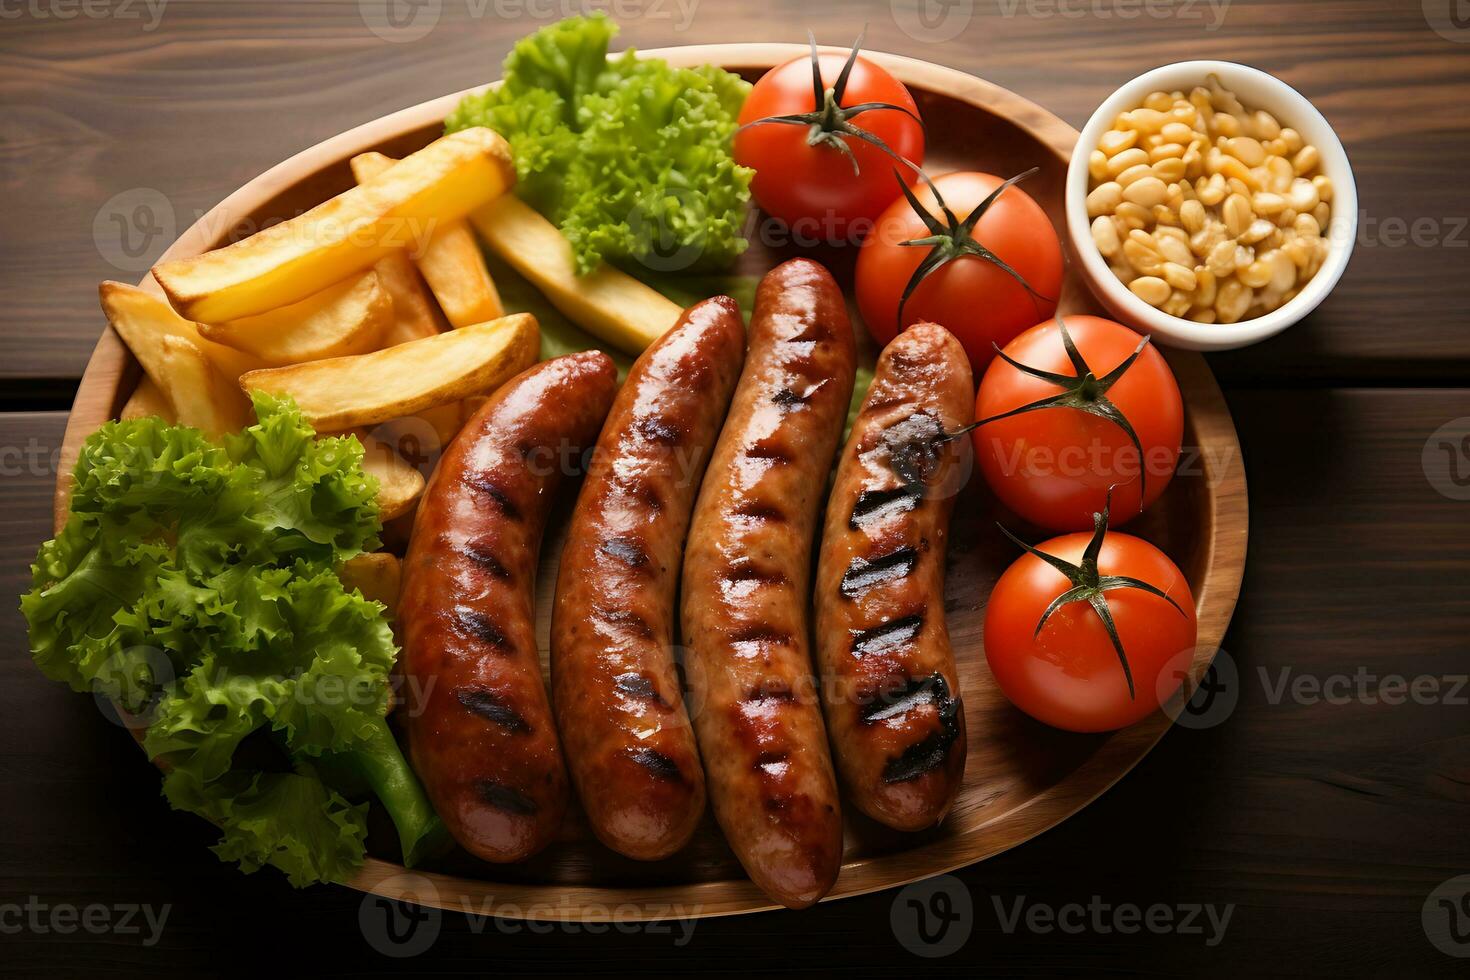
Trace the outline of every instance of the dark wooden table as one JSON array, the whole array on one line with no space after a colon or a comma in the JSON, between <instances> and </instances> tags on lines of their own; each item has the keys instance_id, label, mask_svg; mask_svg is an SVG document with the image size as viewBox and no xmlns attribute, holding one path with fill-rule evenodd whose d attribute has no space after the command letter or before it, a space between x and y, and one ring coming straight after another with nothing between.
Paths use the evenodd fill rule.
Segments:
<instances>
[{"instance_id":1,"label":"dark wooden table","mask_svg":"<svg viewBox=\"0 0 1470 980\"><path fill-rule=\"evenodd\" d=\"M940 942L960 946L948 956L912 940L914 911L891 891L794 913L705 921L686 932L541 930L446 914L430 951L408 962L383 958L364 937L358 894L326 886L295 893L271 872L243 878L208 854L209 828L166 807L148 763L91 700L45 681L31 663L13 598L0 609L0 971L14 974L433 971L580 972L857 968L1021 973L1454 974L1467 965L1431 944L1426 920L1446 948L1470 955L1470 904L1451 912L1428 899L1443 882L1470 873L1470 506L1469 459L1434 433L1470 412L1470 333L1465 320L1470 254L1470 23L1450 19L1451 0L946 0L876 2L677 0L420 0L440 15L432 30L367 28L383 1L4 0L0 5L0 489L0 593L20 594L37 544L48 532L54 457L74 388L102 324L93 290L101 278L135 278L180 229L246 179L318 140L397 108L494 77L511 40L568 10L612 6L624 24L623 41L642 47L735 39L800 41L809 24L824 42L847 43L866 22L871 46L964 68L1040 102L1077 126L1114 86L1151 65L1200 56L1247 61L1288 80L1320 106L1346 142L1359 179L1362 231L1348 275L1321 310L1282 338L1210 359L1235 414L1251 482L1251 546L1243 596L1224 647L1236 674L1234 712L1213 728L1176 728L1136 770L1075 819L944 884L971 910ZM1159 905L1175 925L1124 929ZM1230 913L1222 935L1206 915Z\"/></svg>"}]
</instances>

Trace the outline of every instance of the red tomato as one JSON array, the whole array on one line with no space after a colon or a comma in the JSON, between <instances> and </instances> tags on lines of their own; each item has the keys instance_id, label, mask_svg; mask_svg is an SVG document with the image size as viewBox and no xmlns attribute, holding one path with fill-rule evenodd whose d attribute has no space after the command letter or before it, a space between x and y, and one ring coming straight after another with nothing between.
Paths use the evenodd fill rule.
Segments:
<instances>
[{"instance_id":1,"label":"red tomato","mask_svg":"<svg viewBox=\"0 0 1470 980\"><path fill-rule=\"evenodd\" d=\"M1112 421L1074 408L1057 407L1031 411L980 426L972 435L979 465L992 491L1006 506L1030 523L1061 532L1092 527L1092 515L1103 510L1112 486L1111 524L1122 524L1157 499L1169 483L1179 457L1183 424L1183 406L1177 383L1162 355L1151 344L1103 395L1132 425L1143 453L1145 479L1141 479L1138 453L1124 430ZM1096 377L1102 379L1135 351L1143 337L1118 323L1093 316L1069 316L1063 321L1078 351ZM976 419L990 418L1064 391L1060 385L1028 375L997 357L983 376L977 395ZM1075 376L1055 319L1034 326L1006 345L1003 352L1020 364L1056 374Z\"/></svg>"},{"instance_id":2,"label":"red tomato","mask_svg":"<svg viewBox=\"0 0 1470 980\"><path fill-rule=\"evenodd\" d=\"M1087 601L1070 602L1053 612L1038 635L1035 629L1049 603L1073 586L1066 576L1041 559L1027 553L1010 566L992 589L985 615L984 645L988 663L1001 690L1022 711L1044 723L1069 731L1100 732L1126 727L1150 714L1179 688L1197 645L1194 601L1183 574L1161 551L1142 539L1115 531L1105 536L1097 562L1100 575L1128 575L1157 587L1179 604L1179 610L1164 599L1136 588L1113 588L1104 593L1132 674L1134 687L1132 697L1122 665L1100 617ZM1041 551L1079 564L1092 534L1079 533L1061 536L1036 546Z\"/></svg>"},{"instance_id":3,"label":"red tomato","mask_svg":"<svg viewBox=\"0 0 1470 980\"><path fill-rule=\"evenodd\" d=\"M902 328L921 321L933 321L949 329L963 344L977 373L993 358L993 344L1003 345L1029 326L1053 314L1062 285L1063 261L1057 234L1042 208L1019 187L1013 186L1002 192L979 219L970 237L1014 269L1040 297L1034 296L998 265L977 255L961 255L923 279L904 306ZM907 200L901 197L888 206L860 250L856 271L856 295L867 329L883 347L897 334L900 301L907 283L929 250L921 246L904 246L903 242L928 237L931 233ZM953 214L962 222L1004 179L979 172L958 172L937 177L934 182ZM930 188L920 186L914 193L925 209L945 221Z\"/></svg>"},{"instance_id":4,"label":"red tomato","mask_svg":"<svg viewBox=\"0 0 1470 980\"><path fill-rule=\"evenodd\" d=\"M868 231L874 219L900 192L894 173L896 169L912 184L914 172L877 147L853 136L843 138L858 166L855 174L852 161L835 146L808 143L809 126L766 122L737 132L732 150L737 164L755 169L751 190L758 205L803 238L828 241L857 240ZM843 107L878 101L902 107L915 116L891 109L872 109L851 116L847 122L880 138L898 155L920 166L924 158L924 136L915 102L905 86L884 69L860 56L855 62L838 104ZM738 118L742 126L770 116L809 113L824 107L814 105L812 60L805 55L770 70L755 83ZM825 54L818 57L824 91L836 84L846 59L843 55Z\"/></svg>"}]
</instances>

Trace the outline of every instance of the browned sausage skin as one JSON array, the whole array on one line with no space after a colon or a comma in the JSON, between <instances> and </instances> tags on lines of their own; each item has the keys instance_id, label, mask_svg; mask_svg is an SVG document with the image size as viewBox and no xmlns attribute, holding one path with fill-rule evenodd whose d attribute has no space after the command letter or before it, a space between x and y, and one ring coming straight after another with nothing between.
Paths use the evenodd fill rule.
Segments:
<instances>
[{"instance_id":1,"label":"browned sausage skin","mask_svg":"<svg viewBox=\"0 0 1470 980\"><path fill-rule=\"evenodd\" d=\"M918 830L938 823L949 811L963 775L966 748L963 710L943 612L945 550L955 495L967 471L968 437L945 438L973 420L973 377L962 345L944 328L928 323L908 327L881 353L873 381L840 460L827 512L815 588L818 659L828 726L836 759L851 801L873 819L900 830Z\"/></svg>"},{"instance_id":2,"label":"browned sausage skin","mask_svg":"<svg viewBox=\"0 0 1470 980\"><path fill-rule=\"evenodd\" d=\"M752 879L775 900L794 908L810 906L831 888L841 864L842 830L836 784L811 669L808 614L812 541L823 490L851 397L855 367L853 335L840 290L825 269L812 261L796 258L765 276L758 289L745 366L695 507L683 569L682 618L694 724L705 766L713 810L730 844Z\"/></svg>"},{"instance_id":3,"label":"browned sausage skin","mask_svg":"<svg viewBox=\"0 0 1470 980\"><path fill-rule=\"evenodd\" d=\"M555 488L579 461L577 451L593 442L612 400L618 379L611 359L599 352L583 352L543 362L506 383L480 409L445 452L423 495L405 563L400 609L408 699L404 712L413 765L450 833L469 852L487 861L508 862L528 857L553 839L567 804L566 775L542 675L534 632L533 586L540 542Z\"/></svg>"},{"instance_id":4,"label":"browned sausage skin","mask_svg":"<svg viewBox=\"0 0 1470 980\"><path fill-rule=\"evenodd\" d=\"M572 777L594 832L609 847L634 859L665 858L686 844L705 811L704 774L682 697L673 651L678 574L693 504L744 359L745 331L737 304L726 296L691 306L677 325L643 353L628 374L604 426L573 514L561 559L551 630L553 696L558 724Z\"/></svg>"}]
</instances>

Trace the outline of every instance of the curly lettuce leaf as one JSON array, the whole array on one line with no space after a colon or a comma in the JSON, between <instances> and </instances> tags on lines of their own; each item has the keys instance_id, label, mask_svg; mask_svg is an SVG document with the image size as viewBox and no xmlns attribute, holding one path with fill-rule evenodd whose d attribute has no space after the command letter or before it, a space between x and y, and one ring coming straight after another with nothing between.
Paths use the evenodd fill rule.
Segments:
<instances>
[{"instance_id":1,"label":"curly lettuce leaf","mask_svg":"<svg viewBox=\"0 0 1470 980\"><path fill-rule=\"evenodd\" d=\"M347 881L361 866L365 850L367 805L352 805L308 770L289 773L235 773L206 787L188 786L185 778L172 773L165 777L165 793L172 799L188 799L188 809L209 819L222 829L222 838L212 849L221 860L237 863L243 873L252 873L269 864L284 872L297 888L320 881Z\"/></svg>"},{"instance_id":2,"label":"curly lettuce leaf","mask_svg":"<svg viewBox=\"0 0 1470 980\"><path fill-rule=\"evenodd\" d=\"M306 762L319 756L369 753L393 814L411 814L412 827L399 827L407 848L429 837L436 819L385 726L396 647L381 605L343 587L335 565L378 544L377 483L362 471L362 446L353 438L318 438L290 400L256 395L258 423L216 445L197 431L154 418L108 423L87 440L79 456L69 521L58 537L42 546L33 569L33 588L21 601L36 662L49 677L108 696L148 721L144 747L167 771L163 790L173 806L211 818L225 832L217 852L248 871L270 863L299 884L347 875L362 862L363 810L346 802ZM237 750L258 731L273 741L297 770L292 773L260 771L242 763Z\"/></svg>"},{"instance_id":3,"label":"curly lettuce leaf","mask_svg":"<svg viewBox=\"0 0 1470 980\"><path fill-rule=\"evenodd\" d=\"M466 97L446 120L446 131L488 125L510 141L518 170L517 194L559 226L572 245L579 273L590 273L601 261L658 271L717 269L727 265L748 246L741 233L752 170L735 165L730 150L739 110L751 86L737 76L714 67L673 68L660 59L638 59L631 49L609 62L606 49L618 28L602 14L560 21L519 41L505 61L500 88Z\"/></svg>"}]
</instances>

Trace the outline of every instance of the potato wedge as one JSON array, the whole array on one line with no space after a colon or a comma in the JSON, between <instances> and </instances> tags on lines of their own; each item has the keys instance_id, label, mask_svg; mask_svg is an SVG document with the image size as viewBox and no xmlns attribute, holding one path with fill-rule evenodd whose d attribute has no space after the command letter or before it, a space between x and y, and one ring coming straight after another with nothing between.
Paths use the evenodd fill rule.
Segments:
<instances>
[{"instance_id":1,"label":"potato wedge","mask_svg":"<svg viewBox=\"0 0 1470 980\"><path fill-rule=\"evenodd\" d=\"M335 431L382 422L490 391L533 363L538 355L539 333L534 316L517 314L365 354L250 372L240 378L243 389L293 395L304 416L319 431Z\"/></svg>"},{"instance_id":2,"label":"potato wedge","mask_svg":"<svg viewBox=\"0 0 1470 980\"><path fill-rule=\"evenodd\" d=\"M191 320L216 323L254 315L294 303L371 266L394 250L420 247L442 222L457 219L505 192L516 180L508 143L492 130L479 127L445 135L376 177L296 217L270 227L236 243L194 257L161 263L153 272L176 310Z\"/></svg>"},{"instance_id":3,"label":"potato wedge","mask_svg":"<svg viewBox=\"0 0 1470 980\"><path fill-rule=\"evenodd\" d=\"M475 236L464 220L443 223L414 256L414 261L451 326L460 327L504 316L504 308ZM381 153L369 152L352 157L352 171L359 182L371 179L392 167L397 161Z\"/></svg>"},{"instance_id":4,"label":"potato wedge","mask_svg":"<svg viewBox=\"0 0 1470 980\"><path fill-rule=\"evenodd\" d=\"M387 607L390 617L396 617L401 581L401 560L390 552L372 552L358 555L338 565L337 570L339 578L347 589L358 589L367 599L383 603Z\"/></svg>"},{"instance_id":5,"label":"potato wedge","mask_svg":"<svg viewBox=\"0 0 1470 980\"><path fill-rule=\"evenodd\" d=\"M430 296L421 275L404 251L396 251L375 263L374 268L393 300L394 321L381 339L380 347L388 347L435 334L446 328L448 324ZM360 167L358 161L368 155L361 154L351 160L354 177L360 185L388 168ZM389 168L394 161L384 156Z\"/></svg>"},{"instance_id":6,"label":"potato wedge","mask_svg":"<svg viewBox=\"0 0 1470 980\"><path fill-rule=\"evenodd\" d=\"M379 261L373 268L393 299L394 316L393 321L380 340L380 347L389 347L437 334L447 327L426 288L419 273L405 252L397 252Z\"/></svg>"},{"instance_id":7,"label":"potato wedge","mask_svg":"<svg viewBox=\"0 0 1470 980\"><path fill-rule=\"evenodd\" d=\"M269 367L373 351L394 319L394 302L377 274L371 270L334 285L299 302L263 314L218 324L199 324L199 331L206 339L253 355Z\"/></svg>"},{"instance_id":8,"label":"potato wedge","mask_svg":"<svg viewBox=\"0 0 1470 980\"><path fill-rule=\"evenodd\" d=\"M161 374L160 384L168 394L180 424L196 427L213 438L242 429L253 420L253 413L236 388L218 373L198 343L182 336L166 335L158 339Z\"/></svg>"},{"instance_id":9,"label":"potato wedge","mask_svg":"<svg viewBox=\"0 0 1470 980\"><path fill-rule=\"evenodd\" d=\"M130 284L107 281L98 286L103 311L110 323L151 376L147 351L140 352L140 347L148 344L150 338L165 335L183 336L199 345L221 373L230 380L238 379L241 374L265 366L252 355L203 339L196 324L179 316L160 295Z\"/></svg>"},{"instance_id":10,"label":"potato wedge","mask_svg":"<svg viewBox=\"0 0 1470 980\"><path fill-rule=\"evenodd\" d=\"M413 508L425 486L425 478L419 470L401 457L389 443L375 438L364 430L356 429L351 432L364 447L363 471L378 480L379 486L377 497L381 520L390 520L408 512Z\"/></svg>"},{"instance_id":11,"label":"potato wedge","mask_svg":"<svg viewBox=\"0 0 1470 980\"><path fill-rule=\"evenodd\" d=\"M576 276L571 246L550 221L512 194L505 194L470 214L470 222L494 253L535 284L555 307L583 327L628 354L637 355L674 325L683 309L653 289L606 264L588 276Z\"/></svg>"},{"instance_id":12,"label":"potato wedge","mask_svg":"<svg viewBox=\"0 0 1470 980\"><path fill-rule=\"evenodd\" d=\"M119 414L120 420L126 420L156 416L170 423L175 423L177 418L172 405L167 396L150 377L145 374Z\"/></svg>"},{"instance_id":13,"label":"potato wedge","mask_svg":"<svg viewBox=\"0 0 1470 980\"><path fill-rule=\"evenodd\" d=\"M240 363L242 367L255 363L251 357L202 339L195 324L180 317L161 297L135 286L109 281L98 287L101 304L108 321L140 363L147 377L164 393L177 421L215 434L240 428L252 417L249 403L232 381L224 364Z\"/></svg>"}]
</instances>

